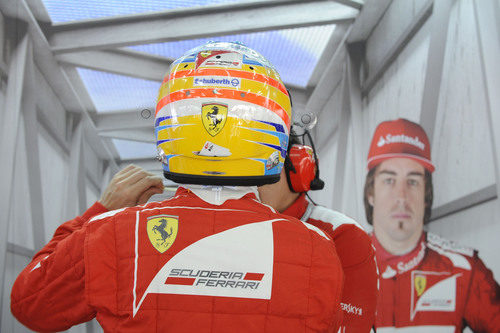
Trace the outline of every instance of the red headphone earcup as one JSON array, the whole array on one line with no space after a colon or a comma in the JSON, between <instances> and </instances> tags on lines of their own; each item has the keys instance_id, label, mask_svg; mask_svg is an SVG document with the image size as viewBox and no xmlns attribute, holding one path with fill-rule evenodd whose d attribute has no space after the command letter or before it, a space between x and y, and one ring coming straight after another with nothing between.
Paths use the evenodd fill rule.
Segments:
<instances>
[{"instance_id":1,"label":"red headphone earcup","mask_svg":"<svg viewBox=\"0 0 500 333\"><path fill-rule=\"evenodd\" d=\"M316 164L313 155L312 147L301 145L293 145L290 150L288 156L291 165L287 171L287 178L290 187L293 192L308 192L311 188L311 184L316 177Z\"/></svg>"}]
</instances>

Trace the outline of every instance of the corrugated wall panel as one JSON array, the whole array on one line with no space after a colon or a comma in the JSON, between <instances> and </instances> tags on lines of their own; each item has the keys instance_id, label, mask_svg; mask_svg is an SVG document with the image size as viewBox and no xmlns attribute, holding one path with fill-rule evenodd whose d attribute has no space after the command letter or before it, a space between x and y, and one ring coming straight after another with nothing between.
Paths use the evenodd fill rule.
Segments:
<instances>
[{"instance_id":1,"label":"corrugated wall panel","mask_svg":"<svg viewBox=\"0 0 500 333\"><path fill-rule=\"evenodd\" d=\"M47 82L36 66L35 67L35 82L37 90L36 101L38 109L43 115L45 119L47 119L46 123L55 134L55 135L64 140L66 133L66 113L56 94Z\"/></svg>"},{"instance_id":2,"label":"corrugated wall panel","mask_svg":"<svg viewBox=\"0 0 500 333\"><path fill-rule=\"evenodd\" d=\"M103 165L102 167L102 162L94 149L93 150L87 140L84 140L84 152L85 166L87 171L88 177L91 177L91 179L95 184L95 186L101 186L102 176L103 170L102 172ZM99 192L99 189L96 190Z\"/></svg>"},{"instance_id":3,"label":"corrugated wall panel","mask_svg":"<svg viewBox=\"0 0 500 333\"><path fill-rule=\"evenodd\" d=\"M347 151L345 163L345 175L343 187L344 187L342 201L342 207L341 212L349 216L359 222L363 225L365 219L359 208L362 203L362 197L364 182L364 178L360 179L356 174L355 158L355 154L360 153L357 147L355 147L353 139L353 133L352 122L348 134L348 138Z\"/></svg>"},{"instance_id":4,"label":"corrugated wall panel","mask_svg":"<svg viewBox=\"0 0 500 333\"><path fill-rule=\"evenodd\" d=\"M426 23L422 28L410 42L383 75L371 90L367 98L363 99L364 111L364 116L368 125L365 127L368 132L365 137L364 154L367 154L371 138L378 123L385 120L403 117L413 121L419 121L424 86L429 44L429 28Z\"/></svg>"},{"instance_id":5,"label":"corrugated wall panel","mask_svg":"<svg viewBox=\"0 0 500 333\"><path fill-rule=\"evenodd\" d=\"M331 207L333 203L331 201L333 194L333 189L335 185L334 175L335 175L336 164L337 146L335 138L332 136L326 143L324 147L318 152L320 174L320 178L325 182L325 186L323 190L319 191L310 191L309 194L313 199L317 203L323 205L327 207Z\"/></svg>"},{"instance_id":6,"label":"corrugated wall panel","mask_svg":"<svg viewBox=\"0 0 500 333\"><path fill-rule=\"evenodd\" d=\"M496 199L449 216L443 218L433 222L429 226L429 230L437 234L442 235L461 244L477 249L481 258L490 269L492 270L497 281L500 281L500 262L497 257L500 252L500 242L498 242L498 235L500 235L500 223L498 223L498 216L500 216L500 200Z\"/></svg>"},{"instance_id":7,"label":"corrugated wall panel","mask_svg":"<svg viewBox=\"0 0 500 333\"><path fill-rule=\"evenodd\" d=\"M335 177L337 158L338 127L334 133L335 125L339 123L341 108L341 102L342 86L338 85L318 117L318 125L315 129L315 143L319 160L320 173L320 177L325 183L325 188L320 191L312 191L309 193L316 202L327 207L332 207L333 190L335 185Z\"/></svg>"},{"instance_id":8,"label":"corrugated wall panel","mask_svg":"<svg viewBox=\"0 0 500 333\"><path fill-rule=\"evenodd\" d=\"M95 186L88 182L87 181L86 191L86 195L87 207L89 207L91 206L99 199L100 195L98 189L95 188Z\"/></svg>"},{"instance_id":9,"label":"corrugated wall panel","mask_svg":"<svg viewBox=\"0 0 500 333\"><path fill-rule=\"evenodd\" d=\"M445 57L442 82L434 135L432 158L437 167L434 174L435 180L435 206L441 205L495 183L493 153L488 122L488 112L486 100L484 83L482 74L473 8L473 3L469 1L460 1L455 3L451 13L447 47Z\"/></svg>"},{"instance_id":10,"label":"corrugated wall panel","mask_svg":"<svg viewBox=\"0 0 500 333\"><path fill-rule=\"evenodd\" d=\"M397 41L401 36L407 27L422 9L426 3L426 1L420 0L393 0L380 22L377 25L372 32L366 44L367 54L367 62L369 74L376 69L381 63L389 50Z\"/></svg>"},{"instance_id":11,"label":"corrugated wall panel","mask_svg":"<svg viewBox=\"0 0 500 333\"><path fill-rule=\"evenodd\" d=\"M16 154L14 164L14 180L13 193L11 210L10 215L9 222L9 242L34 250L33 230L31 221L32 217L31 210L31 203L29 193L29 187L27 175L28 171L27 164L27 159L25 145L25 135L24 120L21 115L20 119Z\"/></svg>"},{"instance_id":12,"label":"corrugated wall panel","mask_svg":"<svg viewBox=\"0 0 500 333\"><path fill-rule=\"evenodd\" d=\"M55 230L63 222L67 197L69 157L48 133L44 128L40 126L39 144L40 158L40 165L42 177L42 190L44 210L45 234L47 241L51 239Z\"/></svg>"},{"instance_id":13,"label":"corrugated wall panel","mask_svg":"<svg viewBox=\"0 0 500 333\"><path fill-rule=\"evenodd\" d=\"M32 332L32 331L28 329L17 321L12 315L10 311L10 297L12 286L19 273L23 270L30 261L30 259L20 255L13 254L8 252L6 258L6 265L3 296L2 303L3 304L0 331L3 332L15 333Z\"/></svg>"}]
</instances>

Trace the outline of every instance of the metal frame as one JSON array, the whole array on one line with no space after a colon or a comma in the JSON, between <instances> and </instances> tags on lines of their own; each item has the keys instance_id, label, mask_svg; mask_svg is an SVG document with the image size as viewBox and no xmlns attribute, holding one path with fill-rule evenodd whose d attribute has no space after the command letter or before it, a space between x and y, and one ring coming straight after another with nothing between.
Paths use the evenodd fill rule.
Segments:
<instances>
[{"instance_id":1,"label":"metal frame","mask_svg":"<svg viewBox=\"0 0 500 333\"><path fill-rule=\"evenodd\" d=\"M36 253L34 250L9 242L7 244L7 252L18 255L20 255L29 259L31 259Z\"/></svg>"},{"instance_id":2,"label":"metal frame","mask_svg":"<svg viewBox=\"0 0 500 333\"><path fill-rule=\"evenodd\" d=\"M438 207L433 208L430 221L435 221L446 216L451 215L486 202L497 199L497 192L496 185L491 185L484 188L447 203L442 205Z\"/></svg>"},{"instance_id":3,"label":"metal frame","mask_svg":"<svg viewBox=\"0 0 500 333\"><path fill-rule=\"evenodd\" d=\"M342 104L338 132L337 151L335 173L335 180L332 203L333 209L341 210L343 202L344 194L343 196L346 163L348 136L349 126L351 119L351 105L349 89L349 83L347 77L347 64L345 64L343 73L342 86Z\"/></svg>"},{"instance_id":4,"label":"metal frame","mask_svg":"<svg viewBox=\"0 0 500 333\"><path fill-rule=\"evenodd\" d=\"M385 13L392 2L392 0L378 0L374 1L372 0L364 4L362 10L357 18L354 23L352 31L347 39L347 43L363 42L367 40L370 35Z\"/></svg>"},{"instance_id":5,"label":"metal frame","mask_svg":"<svg viewBox=\"0 0 500 333\"><path fill-rule=\"evenodd\" d=\"M106 137L125 140L152 143L156 144L156 139L154 134L152 130L151 131L152 125L151 128L134 128L133 131L127 130L114 130L102 131L98 133L102 137Z\"/></svg>"},{"instance_id":6,"label":"metal frame","mask_svg":"<svg viewBox=\"0 0 500 333\"><path fill-rule=\"evenodd\" d=\"M124 110L119 112L101 113L96 116L96 126L98 131L101 132L113 130L126 130L136 128L146 128L152 131L154 119L150 118L145 118L141 116L141 113L136 110ZM155 110L150 110L152 116Z\"/></svg>"},{"instance_id":7,"label":"metal frame","mask_svg":"<svg viewBox=\"0 0 500 333\"><path fill-rule=\"evenodd\" d=\"M57 55L56 59L61 62L69 65L107 72L155 81L162 81L164 76L173 60L136 51L119 49L120 50L104 50L90 51L62 54Z\"/></svg>"},{"instance_id":8,"label":"metal frame","mask_svg":"<svg viewBox=\"0 0 500 333\"><path fill-rule=\"evenodd\" d=\"M358 10L334 2L313 0L306 2L294 0L279 0L277 1L261 1L249 3L241 3L177 9L150 14L143 14L93 20L87 20L83 22L57 24L47 30L52 51L58 53L81 51L162 42L265 31L270 30L311 26L316 25L341 23L355 20ZM200 24L200 22L210 22L210 24ZM228 20L233 24L227 24Z\"/></svg>"},{"instance_id":9,"label":"metal frame","mask_svg":"<svg viewBox=\"0 0 500 333\"><path fill-rule=\"evenodd\" d=\"M41 249L46 243L45 237L44 210L41 176L39 146L38 141L39 133L38 128L37 111L35 103L35 93L36 89L34 73L34 64L31 57L27 63L26 69L25 86L22 96L23 102L23 115L25 130L25 149L27 160L28 176L27 174L29 190L31 215L34 241L34 249ZM30 52L29 56L33 56Z\"/></svg>"},{"instance_id":10,"label":"metal frame","mask_svg":"<svg viewBox=\"0 0 500 333\"><path fill-rule=\"evenodd\" d=\"M356 194L356 198L363 198L362 188L363 189L363 175L365 168L365 164L362 157L364 152L362 139L366 133L364 129L362 115L363 108L362 103L362 97L360 77L359 75L362 58L355 59L357 58L352 54L347 57L347 77L349 90L352 130L351 134L353 147L358 149L351 151L354 161L355 176L354 181L360 180L362 182L353 187L356 189L361 189L361 193ZM358 211L365 211L361 200L356 200L356 206ZM361 175L361 179L357 177Z\"/></svg>"},{"instance_id":11,"label":"metal frame","mask_svg":"<svg viewBox=\"0 0 500 333\"><path fill-rule=\"evenodd\" d=\"M86 202L85 171L83 167L84 157L83 145L84 135L84 121L80 119L73 133L73 136L71 140L69 172L69 177L67 193L67 202L65 215L67 219L69 219L82 214L86 208Z\"/></svg>"}]
</instances>

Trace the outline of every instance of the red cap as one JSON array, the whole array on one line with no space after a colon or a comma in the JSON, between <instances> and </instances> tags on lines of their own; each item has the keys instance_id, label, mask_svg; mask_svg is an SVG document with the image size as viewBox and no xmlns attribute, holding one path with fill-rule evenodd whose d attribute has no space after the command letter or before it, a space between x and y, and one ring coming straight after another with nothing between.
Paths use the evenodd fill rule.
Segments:
<instances>
[{"instance_id":1,"label":"red cap","mask_svg":"<svg viewBox=\"0 0 500 333\"><path fill-rule=\"evenodd\" d=\"M429 140L423 128L418 124L401 118L396 120L383 122L378 125L373 136L367 160L369 170L376 166L385 160L392 158L396 158L400 157L412 159L424 166L431 174L435 168L431 161L431 153Z\"/></svg>"}]
</instances>

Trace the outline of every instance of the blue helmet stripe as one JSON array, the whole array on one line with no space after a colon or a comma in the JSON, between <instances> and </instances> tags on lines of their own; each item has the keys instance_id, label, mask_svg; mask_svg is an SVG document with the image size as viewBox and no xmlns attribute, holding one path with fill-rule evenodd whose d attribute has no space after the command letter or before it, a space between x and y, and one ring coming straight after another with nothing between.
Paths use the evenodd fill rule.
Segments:
<instances>
[{"instance_id":1,"label":"blue helmet stripe","mask_svg":"<svg viewBox=\"0 0 500 333\"><path fill-rule=\"evenodd\" d=\"M275 127L276 131L283 133L285 133L284 127L280 124L259 120L255 120L255 121L266 124L270 125L274 127Z\"/></svg>"},{"instance_id":2,"label":"blue helmet stripe","mask_svg":"<svg viewBox=\"0 0 500 333\"><path fill-rule=\"evenodd\" d=\"M173 118L172 116L166 116L164 117L160 117L155 120L155 127L158 126L159 126L159 125L162 121L167 120Z\"/></svg>"}]
</instances>

